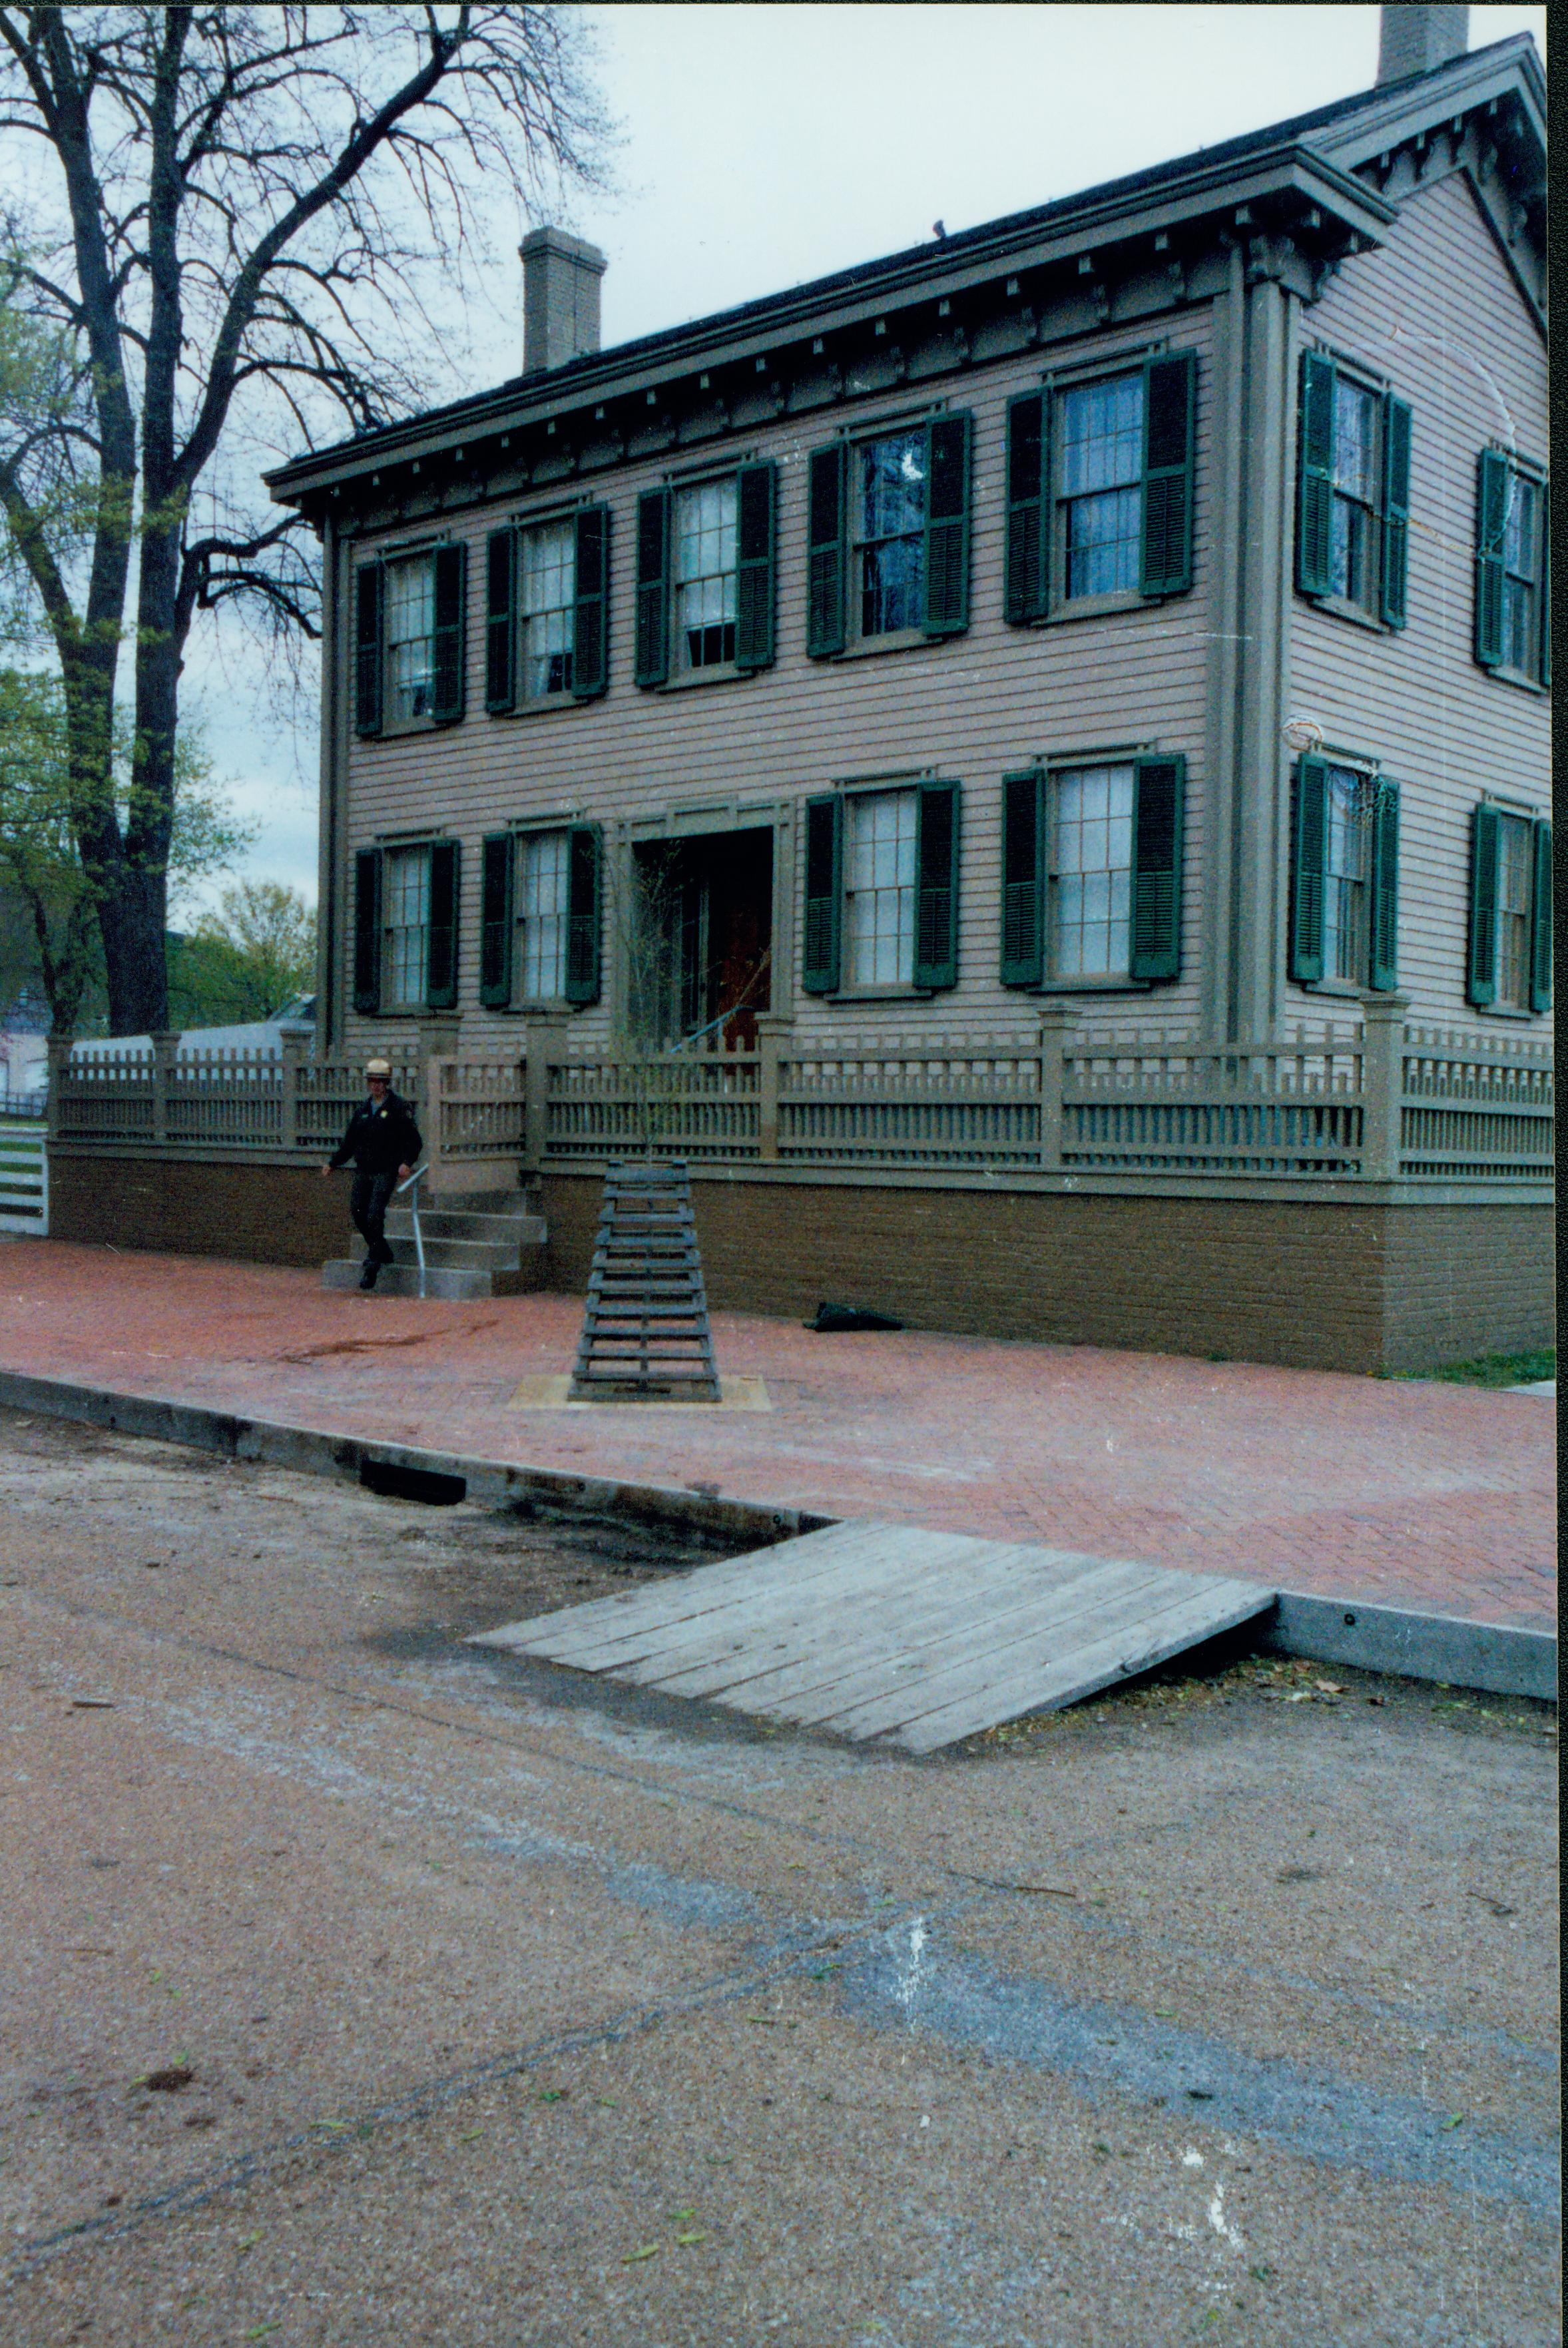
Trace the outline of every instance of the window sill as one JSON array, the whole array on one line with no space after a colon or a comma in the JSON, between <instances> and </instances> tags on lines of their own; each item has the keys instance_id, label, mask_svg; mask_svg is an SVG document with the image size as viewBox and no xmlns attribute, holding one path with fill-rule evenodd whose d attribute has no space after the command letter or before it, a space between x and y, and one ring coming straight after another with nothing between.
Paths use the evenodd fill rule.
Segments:
<instances>
[{"instance_id":1,"label":"window sill","mask_svg":"<svg viewBox=\"0 0 1568 2348\"><path fill-rule=\"evenodd\" d=\"M580 699L569 691L528 701L520 701L510 710L486 711L489 716L504 720L510 718L538 717L589 705L592 700L603 698L602 694Z\"/></svg>"},{"instance_id":2,"label":"window sill","mask_svg":"<svg viewBox=\"0 0 1568 2348\"><path fill-rule=\"evenodd\" d=\"M1304 991L1315 995L1356 1002L1377 1001L1383 999L1381 994L1354 981L1321 979L1316 981L1295 981Z\"/></svg>"},{"instance_id":3,"label":"window sill","mask_svg":"<svg viewBox=\"0 0 1568 2348\"><path fill-rule=\"evenodd\" d=\"M676 693L738 681L743 681L758 672L750 669L743 669L731 663L672 675L653 690L662 694Z\"/></svg>"},{"instance_id":4,"label":"window sill","mask_svg":"<svg viewBox=\"0 0 1568 2348\"><path fill-rule=\"evenodd\" d=\"M1537 1021L1549 1019L1552 1015L1551 1010L1537 1012L1513 1005L1494 1004L1483 1005L1470 1004L1466 1006L1481 1019L1499 1019L1517 1024L1530 1024Z\"/></svg>"},{"instance_id":5,"label":"window sill","mask_svg":"<svg viewBox=\"0 0 1568 2348\"><path fill-rule=\"evenodd\" d=\"M1038 994L1054 996L1083 994L1146 994L1156 982L1122 976L1091 977L1074 977L1046 979L1037 987L1026 991Z\"/></svg>"},{"instance_id":6,"label":"window sill","mask_svg":"<svg viewBox=\"0 0 1568 2348\"><path fill-rule=\"evenodd\" d=\"M1477 663L1483 668L1483 673L1501 683L1516 689L1521 689L1542 698L1550 698L1550 687L1539 678L1510 666L1500 664L1495 665Z\"/></svg>"},{"instance_id":7,"label":"window sill","mask_svg":"<svg viewBox=\"0 0 1568 2348\"><path fill-rule=\"evenodd\" d=\"M933 635L921 629L897 631L868 638L857 638L847 644L840 653L831 656L834 660L845 661L873 657L877 655L937 646L952 640L948 635Z\"/></svg>"},{"instance_id":8,"label":"window sill","mask_svg":"<svg viewBox=\"0 0 1568 2348\"><path fill-rule=\"evenodd\" d=\"M378 735L361 737L366 739L385 739L404 738L446 729L438 727L435 719L429 716L401 721L388 721L382 726Z\"/></svg>"},{"instance_id":9,"label":"window sill","mask_svg":"<svg viewBox=\"0 0 1568 2348\"><path fill-rule=\"evenodd\" d=\"M1392 635L1400 633L1362 606L1336 595L1312 595L1297 590L1301 600L1328 615L1380 635Z\"/></svg>"},{"instance_id":10,"label":"window sill","mask_svg":"<svg viewBox=\"0 0 1568 2348\"><path fill-rule=\"evenodd\" d=\"M1048 627L1152 607L1171 599L1164 597L1146 596L1140 592L1129 590L1093 596L1078 597L1054 603L1042 620L1032 624Z\"/></svg>"},{"instance_id":11,"label":"window sill","mask_svg":"<svg viewBox=\"0 0 1568 2348\"><path fill-rule=\"evenodd\" d=\"M910 985L847 987L811 999L832 1004L859 1004L887 1002L929 1002L952 990L920 988Z\"/></svg>"}]
</instances>

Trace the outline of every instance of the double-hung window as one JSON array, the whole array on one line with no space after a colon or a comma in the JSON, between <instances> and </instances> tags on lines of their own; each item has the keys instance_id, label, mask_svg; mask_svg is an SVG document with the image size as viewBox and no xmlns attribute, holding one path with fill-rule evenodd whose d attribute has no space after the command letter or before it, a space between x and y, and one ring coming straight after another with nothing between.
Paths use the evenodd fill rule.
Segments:
<instances>
[{"instance_id":1,"label":"double-hung window","mask_svg":"<svg viewBox=\"0 0 1568 2348\"><path fill-rule=\"evenodd\" d=\"M864 640L918 629L923 624L927 483L927 435L921 429L872 441L854 450L857 476L853 539L858 634Z\"/></svg>"},{"instance_id":2,"label":"double-hung window","mask_svg":"<svg viewBox=\"0 0 1568 2348\"><path fill-rule=\"evenodd\" d=\"M1185 761L1177 754L1025 767L1004 776L1002 801L1002 981L1009 986L1064 988L1167 982L1180 975Z\"/></svg>"},{"instance_id":3,"label":"double-hung window","mask_svg":"<svg viewBox=\"0 0 1568 2348\"><path fill-rule=\"evenodd\" d=\"M848 984L856 989L912 984L914 966L917 793L910 788L859 794L848 798L844 901Z\"/></svg>"},{"instance_id":4,"label":"double-hung window","mask_svg":"<svg viewBox=\"0 0 1568 2348\"><path fill-rule=\"evenodd\" d=\"M386 653L388 719L393 725L407 725L432 714L435 668L435 562L432 555L418 555L387 564L386 571Z\"/></svg>"},{"instance_id":5,"label":"double-hung window","mask_svg":"<svg viewBox=\"0 0 1568 2348\"><path fill-rule=\"evenodd\" d=\"M1488 449L1479 458L1476 583L1476 656L1481 666L1537 685L1549 682L1550 627L1548 599L1547 497L1544 480L1501 451Z\"/></svg>"},{"instance_id":6,"label":"double-hung window","mask_svg":"<svg viewBox=\"0 0 1568 2348\"><path fill-rule=\"evenodd\" d=\"M1413 416L1409 405L1326 353L1310 350L1302 355L1298 401L1298 469L1295 581L1300 592L1350 618L1359 615L1391 628L1402 628L1407 618Z\"/></svg>"},{"instance_id":7,"label":"double-hung window","mask_svg":"<svg viewBox=\"0 0 1568 2348\"><path fill-rule=\"evenodd\" d=\"M570 833L563 829L521 835L517 843L517 963L521 998L528 1003L562 999L566 991L568 922L570 908Z\"/></svg>"},{"instance_id":8,"label":"double-hung window","mask_svg":"<svg viewBox=\"0 0 1568 2348\"><path fill-rule=\"evenodd\" d=\"M569 519L522 530L519 540L519 598L521 615L523 698L529 702L540 702L573 692L575 646L576 565L575 524Z\"/></svg>"},{"instance_id":9,"label":"double-hung window","mask_svg":"<svg viewBox=\"0 0 1568 2348\"><path fill-rule=\"evenodd\" d=\"M1371 613L1376 608L1377 583L1377 543L1379 401L1373 392L1342 374L1336 376L1330 541L1330 592Z\"/></svg>"},{"instance_id":10,"label":"double-hung window","mask_svg":"<svg viewBox=\"0 0 1568 2348\"><path fill-rule=\"evenodd\" d=\"M1471 839L1471 889L1467 996L1473 1005L1519 1013L1542 1012L1550 1006L1552 991L1552 833L1550 822L1482 801L1473 809Z\"/></svg>"},{"instance_id":11,"label":"double-hung window","mask_svg":"<svg viewBox=\"0 0 1568 2348\"><path fill-rule=\"evenodd\" d=\"M733 477L677 489L673 499L675 645L676 669L687 672L734 664L736 655L738 565L738 480Z\"/></svg>"},{"instance_id":12,"label":"double-hung window","mask_svg":"<svg viewBox=\"0 0 1568 2348\"><path fill-rule=\"evenodd\" d=\"M1059 769L1050 778L1047 867L1047 969L1051 977L1127 977L1130 969L1134 767L1130 763Z\"/></svg>"},{"instance_id":13,"label":"double-hung window","mask_svg":"<svg viewBox=\"0 0 1568 2348\"><path fill-rule=\"evenodd\" d=\"M1064 601L1138 591L1140 561L1145 384L1142 371L1063 390L1059 396L1058 562Z\"/></svg>"},{"instance_id":14,"label":"double-hung window","mask_svg":"<svg viewBox=\"0 0 1568 2348\"><path fill-rule=\"evenodd\" d=\"M426 846L387 850L384 861L385 973L382 1006L393 1011L422 1007L427 1000L430 911L430 850Z\"/></svg>"},{"instance_id":15,"label":"double-hung window","mask_svg":"<svg viewBox=\"0 0 1568 2348\"><path fill-rule=\"evenodd\" d=\"M1397 783L1373 770L1337 759L1312 757L1300 759L1294 780L1290 976L1298 983L1390 992L1397 985L1399 791Z\"/></svg>"}]
</instances>

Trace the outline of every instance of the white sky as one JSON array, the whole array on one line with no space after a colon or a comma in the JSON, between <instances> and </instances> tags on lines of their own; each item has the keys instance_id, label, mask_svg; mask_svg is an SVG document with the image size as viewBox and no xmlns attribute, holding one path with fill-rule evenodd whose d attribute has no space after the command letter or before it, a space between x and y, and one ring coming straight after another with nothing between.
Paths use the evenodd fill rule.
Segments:
<instances>
[{"instance_id":1,"label":"white sky","mask_svg":"<svg viewBox=\"0 0 1568 2348\"><path fill-rule=\"evenodd\" d=\"M1372 85L1380 15L1377 5L1068 5L1067 0L1017 0L1017 5L743 5L606 6L584 10L607 108L622 126L615 197L580 199L565 223L604 248L603 342L621 342L922 241L939 217L951 232L1272 123ZM225 650L191 646L187 700L205 711L211 746L241 808L264 827L244 869L315 892L316 740L314 711L290 725L264 717L259 662L235 641ZM515 373L521 361L521 265L499 265L493 306L468 319L475 391ZM1545 7L1477 5L1470 8L1470 47L1529 30L1545 55Z\"/></svg>"}]
</instances>

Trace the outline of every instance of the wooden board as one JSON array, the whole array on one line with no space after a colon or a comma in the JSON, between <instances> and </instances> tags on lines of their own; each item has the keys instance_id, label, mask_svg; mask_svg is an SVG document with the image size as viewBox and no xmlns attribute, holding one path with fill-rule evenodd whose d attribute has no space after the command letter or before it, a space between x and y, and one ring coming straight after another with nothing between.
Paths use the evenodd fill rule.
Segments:
<instances>
[{"instance_id":1,"label":"wooden board","mask_svg":"<svg viewBox=\"0 0 1568 2348\"><path fill-rule=\"evenodd\" d=\"M571 1668L916 1752L931 1751L1006 1721L1079 1701L1270 1611L1276 1593L1251 1582L865 1519L855 1519L621 1595L478 1633L471 1643L533 1655Z\"/></svg>"}]
</instances>

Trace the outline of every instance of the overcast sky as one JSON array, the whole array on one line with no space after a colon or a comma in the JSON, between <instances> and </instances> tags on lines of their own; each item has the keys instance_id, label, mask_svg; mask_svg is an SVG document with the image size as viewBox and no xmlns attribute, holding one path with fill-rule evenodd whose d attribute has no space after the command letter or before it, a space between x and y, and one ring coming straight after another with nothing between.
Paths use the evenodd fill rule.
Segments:
<instances>
[{"instance_id":1,"label":"overcast sky","mask_svg":"<svg viewBox=\"0 0 1568 2348\"><path fill-rule=\"evenodd\" d=\"M606 250L603 337L609 345L925 239L939 217L951 232L1271 123L1367 87L1375 79L1379 10L1374 5L740 5L603 6L583 12L603 98L622 129L614 196L580 199L565 223ZM313 713L290 725L263 718L255 662L236 644L221 656L193 647L188 676L208 721L211 746L240 806L264 827L245 870L315 891L316 742ZM488 305L469 319L473 390L516 373L521 361L521 271L511 239ZM1481 5L1470 9L1471 48L1527 29L1545 54L1545 7Z\"/></svg>"}]
</instances>

